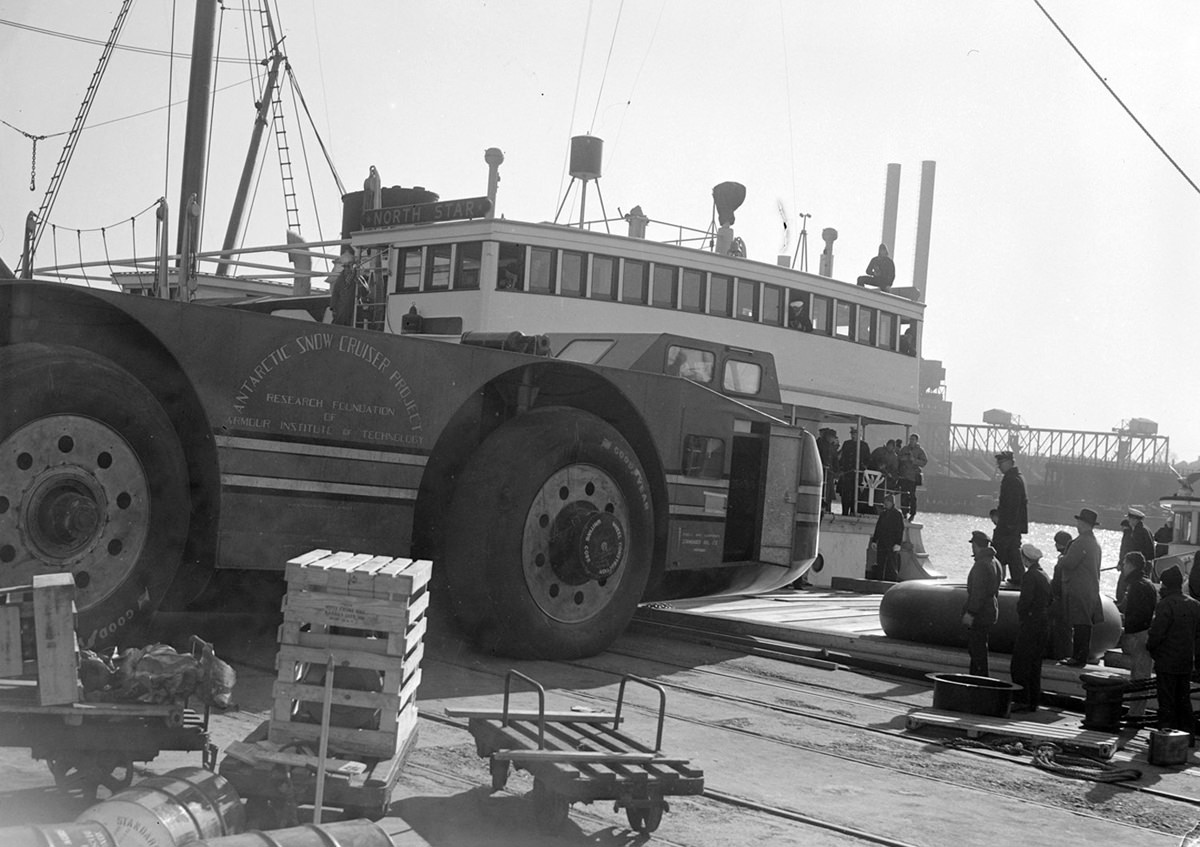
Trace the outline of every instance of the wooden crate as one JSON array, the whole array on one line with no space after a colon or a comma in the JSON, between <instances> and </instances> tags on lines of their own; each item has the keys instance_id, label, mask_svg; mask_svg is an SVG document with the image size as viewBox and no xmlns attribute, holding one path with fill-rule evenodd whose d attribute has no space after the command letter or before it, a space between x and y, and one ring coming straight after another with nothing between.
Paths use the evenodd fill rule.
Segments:
<instances>
[{"instance_id":1,"label":"wooden crate","mask_svg":"<svg viewBox=\"0 0 1200 847\"><path fill-rule=\"evenodd\" d=\"M79 699L78 648L75 630L74 581L70 574L48 574L34 576L31 585L18 590L7 591L10 603L0 607L0 676L8 677L24 675L24 655L36 656L37 691L38 704L44 706L76 703ZM22 645L22 629L32 633L32 644ZM22 618L31 626L22 626Z\"/></svg>"},{"instance_id":2,"label":"wooden crate","mask_svg":"<svg viewBox=\"0 0 1200 847\"><path fill-rule=\"evenodd\" d=\"M328 663L332 660L333 676L328 747L331 752L388 759L403 747L416 725L415 693L420 682L431 562L397 558L316 550L288 562L286 574L288 590L284 600L272 715L267 736L274 743L301 742L316 748L321 735L320 713L325 692L324 679Z\"/></svg>"}]
</instances>

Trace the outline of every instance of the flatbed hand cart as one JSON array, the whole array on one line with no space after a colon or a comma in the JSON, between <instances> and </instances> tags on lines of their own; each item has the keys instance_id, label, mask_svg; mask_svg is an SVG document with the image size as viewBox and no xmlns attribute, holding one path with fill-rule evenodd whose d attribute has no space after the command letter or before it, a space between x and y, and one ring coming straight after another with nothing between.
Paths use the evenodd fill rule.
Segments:
<instances>
[{"instance_id":1,"label":"flatbed hand cart","mask_svg":"<svg viewBox=\"0 0 1200 847\"><path fill-rule=\"evenodd\" d=\"M94 801L101 786L112 794L131 785L134 762L152 761L163 750L200 751L204 768L215 768L216 748L209 740L207 707L202 714L177 704L78 703L48 706L37 705L36 686L5 680L0 682L0 747L30 747L33 759L45 760L60 791L81 793L85 801Z\"/></svg>"},{"instance_id":2,"label":"flatbed hand cart","mask_svg":"<svg viewBox=\"0 0 1200 847\"><path fill-rule=\"evenodd\" d=\"M571 803L613 800L615 812L624 808L630 827L641 834L655 831L669 807L665 797L703 793L703 771L689 766L688 759L670 758L661 753L666 697L663 687L631 675L622 676L615 713L579 711L547 712L544 686L527 676L511 669L505 679L503 707L500 712L447 708L447 716L468 719L468 728L475 740L478 756L488 758L493 792L505 788L510 767L528 771L534 778L533 799L535 820L541 829L552 832L566 822ZM632 681L659 692L657 732L653 748L617 731L621 724L626 687ZM510 688L515 677L534 686L539 700L537 712L510 709Z\"/></svg>"},{"instance_id":3,"label":"flatbed hand cart","mask_svg":"<svg viewBox=\"0 0 1200 847\"><path fill-rule=\"evenodd\" d=\"M247 817L252 826L265 830L299 825L298 806L315 803L317 797L319 762L317 751L299 742L280 746L268 743L269 721L264 721L242 741L228 745L218 771L247 802ZM414 731L409 734L400 750L390 758L350 757L345 754L333 754L326 759L326 778L322 785L322 805L341 808L346 817L363 817L376 820L386 815L394 789L419 735Z\"/></svg>"}]
</instances>

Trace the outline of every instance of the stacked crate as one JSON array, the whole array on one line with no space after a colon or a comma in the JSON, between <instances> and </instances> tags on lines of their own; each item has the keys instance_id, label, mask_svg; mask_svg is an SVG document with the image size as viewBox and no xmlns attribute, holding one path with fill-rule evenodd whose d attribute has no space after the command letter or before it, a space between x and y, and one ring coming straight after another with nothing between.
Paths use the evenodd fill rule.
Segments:
<instances>
[{"instance_id":1,"label":"stacked crate","mask_svg":"<svg viewBox=\"0 0 1200 847\"><path fill-rule=\"evenodd\" d=\"M278 744L302 743L316 749L322 733L321 719L327 667L334 667L328 742L329 753L389 759L403 749L416 728L417 708L415 695L420 680L431 565L430 561L315 550L286 563L287 592L284 598L272 716L269 723L268 740Z\"/></svg>"},{"instance_id":2,"label":"stacked crate","mask_svg":"<svg viewBox=\"0 0 1200 847\"><path fill-rule=\"evenodd\" d=\"M32 576L32 585L0 589L0 678L25 676L27 663L36 663L38 706L73 704L79 700L78 647L75 629L75 584L71 573Z\"/></svg>"}]
</instances>

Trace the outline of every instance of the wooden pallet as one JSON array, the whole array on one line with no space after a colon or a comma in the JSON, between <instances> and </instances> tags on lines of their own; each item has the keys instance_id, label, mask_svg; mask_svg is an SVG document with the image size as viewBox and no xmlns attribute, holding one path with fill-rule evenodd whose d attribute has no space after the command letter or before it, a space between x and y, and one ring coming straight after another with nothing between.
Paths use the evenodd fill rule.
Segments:
<instances>
[{"instance_id":1,"label":"wooden pallet","mask_svg":"<svg viewBox=\"0 0 1200 847\"><path fill-rule=\"evenodd\" d=\"M1032 721L1013 720L934 709L913 711L907 715L906 726L910 730L933 726L965 733L968 738L976 738L986 735L998 735L1035 743L1040 742L1050 742L1066 748L1086 751L1105 759L1111 759L1116 751L1118 739L1115 735L1096 731L1072 728L1059 723L1049 724Z\"/></svg>"},{"instance_id":2,"label":"wooden pallet","mask_svg":"<svg viewBox=\"0 0 1200 847\"><path fill-rule=\"evenodd\" d=\"M327 669L332 663L333 671L328 749L335 753L388 758L401 749L417 724L415 694L420 682L429 595L427 589L431 567L429 561L314 550L287 563L288 591L284 599L273 708L268 733L270 743L302 743L316 747L322 734L321 719Z\"/></svg>"}]
</instances>

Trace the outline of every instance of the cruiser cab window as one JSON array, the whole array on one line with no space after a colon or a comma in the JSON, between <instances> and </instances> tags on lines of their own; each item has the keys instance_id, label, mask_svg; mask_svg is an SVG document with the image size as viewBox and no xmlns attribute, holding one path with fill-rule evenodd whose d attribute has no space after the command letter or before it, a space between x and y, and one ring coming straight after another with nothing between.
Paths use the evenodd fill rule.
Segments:
<instances>
[{"instance_id":1,"label":"cruiser cab window","mask_svg":"<svg viewBox=\"0 0 1200 847\"><path fill-rule=\"evenodd\" d=\"M727 360L725 364L722 385L724 390L732 393L748 395L757 395L761 389L762 367L756 363L736 360Z\"/></svg>"},{"instance_id":2,"label":"cruiser cab window","mask_svg":"<svg viewBox=\"0 0 1200 847\"><path fill-rule=\"evenodd\" d=\"M722 439L689 434L684 440L684 451L683 472L684 476L714 479L719 479L723 477L725 461L725 445Z\"/></svg>"},{"instance_id":3,"label":"cruiser cab window","mask_svg":"<svg viewBox=\"0 0 1200 847\"><path fill-rule=\"evenodd\" d=\"M665 373L669 375L676 375L703 384L708 384L713 381L715 358L713 352L675 345L671 345L667 347Z\"/></svg>"},{"instance_id":4,"label":"cruiser cab window","mask_svg":"<svg viewBox=\"0 0 1200 847\"><path fill-rule=\"evenodd\" d=\"M762 307L762 321L767 324L778 326L783 325L783 300L784 290L778 286L767 284L763 286Z\"/></svg>"}]
</instances>

